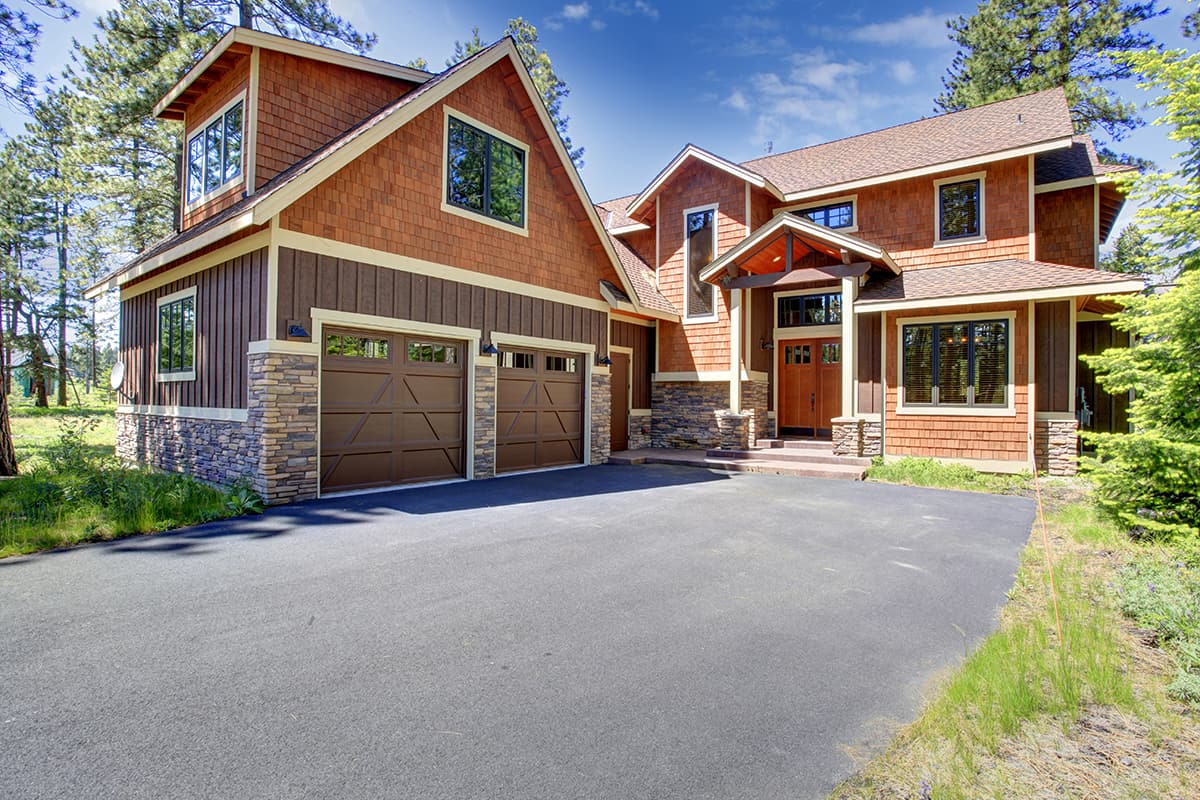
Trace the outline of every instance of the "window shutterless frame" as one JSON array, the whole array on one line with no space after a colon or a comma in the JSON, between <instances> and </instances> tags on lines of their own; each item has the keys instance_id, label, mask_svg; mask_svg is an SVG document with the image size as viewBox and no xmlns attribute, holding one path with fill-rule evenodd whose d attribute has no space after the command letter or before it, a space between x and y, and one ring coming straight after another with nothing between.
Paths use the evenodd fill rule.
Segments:
<instances>
[{"instance_id":1,"label":"window shutterless frame","mask_svg":"<svg viewBox=\"0 0 1200 800\"><path fill-rule=\"evenodd\" d=\"M1010 311L929 317L906 317L895 320L897 335L895 349L899 379L897 413L902 415L959 416L1015 416L1014 360L1016 315ZM940 353L938 333L941 328L964 326L968 328L966 366L967 401L973 400L978 355L975 344L975 325L1003 325L1005 351L1000 362L1003 373L1001 378L1005 403L940 403L939 386ZM929 369L931 402L913 402L909 397L906 358L906 331L919 328L929 328L931 332Z\"/></svg>"},{"instance_id":2,"label":"window shutterless frame","mask_svg":"<svg viewBox=\"0 0 1200 800\"><path fill-rule=\"evenodd\" d=\"M248 121L246 92L242 92L190 131L183 144L183 184L180 188L185 210L190 210L246 180L247 128ZM229 162L230 138L235 129L239 137L236 149L236 167ZM217 156L214 162L209 145L217 149ZM216 169L216 177L212 175L211 169Z\"/></svg>"},{"instance_id":3,"label":"window shutterless frame","mask_svg":"<svg viewBox=\"0 0 1200 800\"><path fill-rule=\"evenodd\" d=\"M986 242L986 171L954 176L933 181L934 197L934 246L939 247ZM943 189L959 187L975 186L975 230L944 235L945 210Z\"/></svg>"},{"instance_id":4,"label":"window shutterless frame","mask_svg":"<svg viewBox=\"0 0 1200 800\"><path fill-rule=\"evenodd\" d=\"M445 212L476 221L498 229L528 237L529 153L529 146L482 122L447 106L443 106L444 125L442 163L442 186L441 209ZM479 180L479 192L481 196L481 209L452 201L452 180L455 172L451 162L452 128L482 137L484 143L482 173ZM494 147L517 157L520 162L520 200L519 223L489 214L488 209L492 192Z\"/></svg>"},{"instance_id":5,"label":"window shutterless frame","mask_svg":"<svg viewBox=\"0 0 1200 800\"><path fill-rule=\"evenodd\" d=\"M692 281L698 282L700 273L707 264L700 266L693 276L692 269L691 234L689 228L693 217L705 214L711 214L711 232L712 238L709 263L717 257L717 253L719 217L718 212L719 204L712 204L683 210L682 230L684 241L684 301L685 311L682 324L692 324L718 321L718 297L715 285L707 284L698 288L703 290L706 285L711 299L709 310L693 310L692 305Z\"/></svg>"},{"instance_id":6,"label":"window shutterless frame","mask_svg":"<svg viewBox=\"0 0 1200 800\"><path fill-rule=\"evenodd\" d=\"M197 332L197 288L193 286L159 298L156 303L156 346L155 359L157 382L180 382L196 380Z\"/></svg>"}]
</instances>

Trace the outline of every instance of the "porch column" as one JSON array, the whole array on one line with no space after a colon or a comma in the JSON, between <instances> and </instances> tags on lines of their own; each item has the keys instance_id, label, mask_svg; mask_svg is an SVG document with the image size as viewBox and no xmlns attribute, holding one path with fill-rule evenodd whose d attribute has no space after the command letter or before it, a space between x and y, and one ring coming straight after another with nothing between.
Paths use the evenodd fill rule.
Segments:
<instances>
[{"instance_id":1,"label":"porch column","mask_svg":"<svg viewBox=\"0 0 1200 800\"><path fill-rule=\"evenodd\" d=\"M730 371L729 394L729 409L734 412L740 412L741 408L742 341L742 312L741 305L743 290L739 289L730 289Z\"/></svg>"},{"instance_id":2,"label":"porch column","mask_svg":"<svg viewBox=\"0 0 1200 800\"><path fill-rule=\"evenodd\" d=\"M858 277L843 277L842 282L842 351L841 355L842 369L842 390L841 417L854 417L857 411L854 404L854 383L857 370L856 362L857 358L857 322L853 307L858 294Z\"/></svg>"}]
</instances>

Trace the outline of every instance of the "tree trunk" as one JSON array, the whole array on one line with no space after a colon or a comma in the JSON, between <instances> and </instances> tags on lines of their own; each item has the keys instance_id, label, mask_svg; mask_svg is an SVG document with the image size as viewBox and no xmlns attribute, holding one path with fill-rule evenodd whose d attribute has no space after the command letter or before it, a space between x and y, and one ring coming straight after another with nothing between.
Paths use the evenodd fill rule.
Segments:
<instances>
[{"instance_id":1,"label":"tree trunk","mask_svg":"<svg viewBox=\"0 0 1200 800\"><path fill-rule=\"evenodd\" d=\"M14 476L18 474L18 466L12 437L7 393L0 393L0 476Z\"/></svg>"},{"instance_id":2,"label":"tree trunk","mask_svg":"<svg viewBox=\"0 0 1200 800\"><path fill-rule=\"evenodd\" d=\"M244 28L253 29L253 13L252 0L240 0L239 7L239 25Z\"/></svg>"},{"instance_id":3,"label":"tree trunk","mask_svg":"<svg viewBox=\"0 0 1200 800\"><path fill-rule=\"evenodd\" d=\"M64 406L68 405L67 396L67 301L68 237L67 208L66 204L61 204L57 238L58 242L58 308L57 331L58 371L57 406Z\"/></svg>"},{"instance_id":4,"label":"tree trunk","mask_svg":"<svg viewBox=\"0 0 1200 800\"><path fill-rule=\"evenodd\" d=\"M31 351L29 362L29 368L36 407L48 408L48 396L45 363L45 348L41 341L40 337L35 334L34 341Z\"/></svg>"}]
</instances>

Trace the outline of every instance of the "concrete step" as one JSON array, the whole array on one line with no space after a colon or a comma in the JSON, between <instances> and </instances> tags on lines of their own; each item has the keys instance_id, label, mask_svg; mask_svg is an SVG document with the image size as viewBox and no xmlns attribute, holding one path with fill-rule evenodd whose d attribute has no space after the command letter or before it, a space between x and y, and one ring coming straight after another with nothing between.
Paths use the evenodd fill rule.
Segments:
<instances>
[{"instance_id":1,"label":"concrete step","mask_svg":"<svg viewBox=\"0 0 1200 800\"><path fill-rule=\"evenodd\" d=\"M756 446L761 449L813 450L822 451L828 451L832 449L832 444L830 440L810 439L757 439Z\"/></svg>"},{"instance_id":2,"label":"concrete step","mask_svg":"<svg viewBox=\"0 0 1200 800\"><path fill-rule=\"evenodd\" d=\"M706 454L708 458L725 459L782 461L800 463L823 464L838 464L865 467L871 466L871 459L865 458L838 456L833 454L831 448L827 447L822 450L814 448L769 448L746 450L708 450Z\"/></svg>"},{"instance_id":3,"label":"concrete step","mask_svg":"<svg viewBox=\"0 0 1200 800\"><path fill-rule=\"evenodd\" d=\"M729 471L809 477L829 479L862 480L866 471L864 466L849 464L806 463L802 462L761 459L741 459L699 458L699 451L681 451L678 455L665 451L642 457L642 463L690 466ZM610 458L610 463L638 463L634 461L623 462Z\"/></svg>"}]
</instances>

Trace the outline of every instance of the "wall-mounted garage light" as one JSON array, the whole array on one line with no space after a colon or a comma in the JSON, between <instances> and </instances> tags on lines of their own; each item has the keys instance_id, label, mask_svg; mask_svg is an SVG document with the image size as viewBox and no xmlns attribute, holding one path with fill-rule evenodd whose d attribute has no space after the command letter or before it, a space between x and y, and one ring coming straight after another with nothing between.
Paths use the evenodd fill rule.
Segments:
<instances>
[{"instance_id":1,"label":"wall-mounted garage light","mask_svg":"<svg viewBox=\"0 0 1200 800\"><path fill-rule=\"evenodd\" d=\"M493 343L487 343L482 346L481 353L484 355L496 355L499 351Z\"/></svg>"},{"instance_id":2,"label":"wall-mounted garage light","mask_svg":"<svg viewBox=\"0 0 1200 800\"><path fill-rule=\"evenodd\" d=\"M604 356L599 359L598 364L602 366L611 366L612 362L608 356Z\"/></svg>"},{"instance_id":3,"label":"wall-mounted garage light","mask_svg":"<svg viewBox=\"0 0 1200 800\"><path fill-rule=\"evenodd\" d=\"M760 349L769 351L774 349L774 341L768 341L764 339L760 339Z\"/></svg>"},{"instance_id":4,"label":"wall-mounted garage light","mask_svg":"<svg viewBox=\"0 0 1200 800\"><path fill-rule=\"evenodd\" d=\"M287 326L287 335L289 339L296 339L309 338L310 335L302 322L294 320L289 320Z\"/></svg>"}]
</instances>

